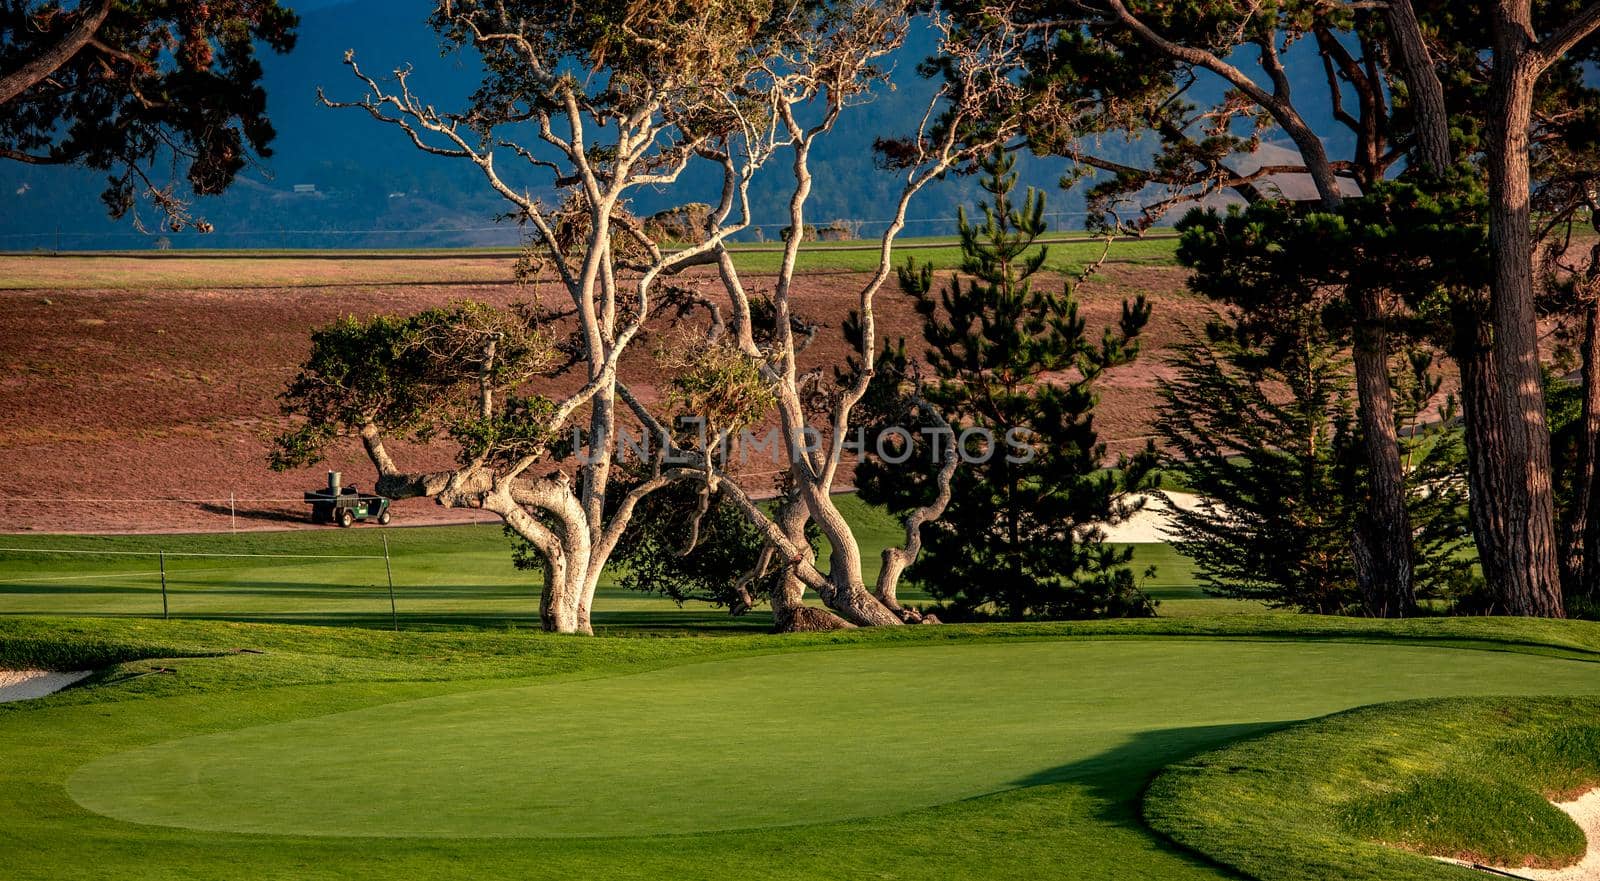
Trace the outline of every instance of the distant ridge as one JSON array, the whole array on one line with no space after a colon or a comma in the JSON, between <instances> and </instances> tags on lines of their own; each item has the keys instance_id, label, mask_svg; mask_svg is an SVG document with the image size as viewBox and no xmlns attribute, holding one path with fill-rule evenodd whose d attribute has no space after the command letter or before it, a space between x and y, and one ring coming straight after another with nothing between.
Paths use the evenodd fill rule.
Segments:
<instances>
[{"instance_id":1,"label":"distant ridge","mask_svg":"<svg viewBox=\"0 0 1600 881\"><path fill-rule=\"evenodd\" d=\"M299 44L290 56L263 56L271 117L278 132L271 158L244 173L235 187L222 197L198 201L195 211L217 226L212 236L146 234L106 218L97 196L104 182L92 171L0 163L0 250L147 249L166 243L185 248L304 248L489 247L516 244L520 235L513 225L495 223L505 207L467 163L420 153L402 136L359 113L326 109L314 101L318 85L334 97L358 97L362 90L341 63L346 49L354 49L367 72L385 76L398 66L411 65L413 87L436 107L461 106L478 79L475 61L460 55L443 56L426 19L432 4L421 0L309 0L296 5L302 16ZM916 62L933 51L934 36L926 27L913 33L897 62L890 89L881 89L872 106L845 113L836 131L818 146L813 163L815 190L807 215L818 225L837 219L866 221L863 232L876 235L899 187L897 176L874 167L872 139L895 131L880 127L881 120L903 120L905 131L913 127L934 86L915 75ZM955 208L978 198L974 180L955 175L928 186L912 205L911 216L920 220L906 234L934 235L952 233ZM1082 228L1082 197L1058 190L1058 181L1070 167L1064 160L1027 158L1018 164L1025 183L1046 190L1060 230ZM769 225L769 239L786 223L787 176L780 164L758 179L751 192L757 223ZM643 214L686 200L714 201L716 180L704 170L668 196L641 192L633 208ZM1295 65L1320 79L1320 67ZM543 182L531 176L521 183L536 189Z\"/></svg>"}]
</instances>

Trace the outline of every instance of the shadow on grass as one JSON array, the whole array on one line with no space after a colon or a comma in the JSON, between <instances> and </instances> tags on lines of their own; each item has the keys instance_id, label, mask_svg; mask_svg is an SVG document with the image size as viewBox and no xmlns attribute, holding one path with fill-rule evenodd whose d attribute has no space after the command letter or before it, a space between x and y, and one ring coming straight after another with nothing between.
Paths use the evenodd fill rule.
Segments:
<instances>
[{"instance_id":1,"label":"shadow on grass","mask_svg":"<svg viewBox=\"0 0 1600 881\"><path fill-rule=\"evenodd\" d=\"M30 583L21 582L0 585L0 596L16 596L59 597L64 594L79 597L95 595L118 596L144 596L153 594L159 596L160 590L159 585L152 586L115 584L100 582L74 582ZM142 581L160 577L144 574L136 576ZM6 609L5 614L16 614Z\"/></svg>"},{"instance_id":2,"label":"shadow on grass","mask_svg":"<svg viewBox=\"0 0 1600 881\"><path fill-rule=\"evenodd\" d=\"M1237 741L1286 727L1299 720L1161 729L1139 732L1128 737L1118 746L1090 757L1039 771L1013 781L1009 785L1021 788L1066 783L1084 786L1095 797L1113 801L1127 801L1131 795L1141 792L1157 772L1168 765L1186 760Z\"/></svg>"},{"instance_id":3,"label":"shadow on grass","mask_svg":"<svg viewBox=\"0 0 1600 881\"><path fill-rule=\"evenodd\" d=\"M1289 726L1301 720L1280 721L1172 728L1136 732L1112 748L1081 760L1045 769L1011 781L1010 786L1021 788L1067 784L1082 790L1092 801L1089 814L1101 822L1137 829L1152 840L1153 846L1180 859L1216 871L1229 878L1244 877L1149 828L1141 816L1144 791L1163 768L1252 737Z\"/></svg>"}]
</instances>

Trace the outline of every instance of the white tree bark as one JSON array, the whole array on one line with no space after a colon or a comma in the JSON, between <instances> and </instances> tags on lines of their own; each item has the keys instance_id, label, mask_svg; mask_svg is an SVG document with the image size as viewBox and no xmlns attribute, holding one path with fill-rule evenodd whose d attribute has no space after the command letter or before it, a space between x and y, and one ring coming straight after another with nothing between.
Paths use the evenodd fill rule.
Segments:
<instances>
[{"instance_id":1,"label":"white tree bark","mask_svg":"<svg viewBox=\"0 0 1600 881\"><path fill-rule=\"evenodd\" d=\"M717 257L725 241L750 223L747 190L752 176L774 149L774 136L751 125L734 102L721 96L708 99L670 79L645 85L626 109L592 100L578 80L547 69L533 41L502 14L476 8L454 15L481 51L508 51L519 60L540 101L530 100L529 119L538 133L541 153L470 127L466 117L441 113L411 92L408 70L395 71L393 90L363 72L348 52L345 62L368 93L358 101L320 100L329 107L357 109L402 132L420 151L467 161L536 233L536 244L557 274L572 305L581 342L582 387L557 401L549 424L552 436L567 430L587 406L586 429L573 463L548 461L540 454L497 465L483 457L446 472L407 472L386 450L380 428L370 420L359 432L379 477L378 492L391 498L428 497L445 506L482 509L498 516L541 556L546 579L540 605L544 628L561 633L591 633L595 592L607 562L644 494L698 474L682 469L663 471L628 492L614 514L606 514L616 450L618 363L652 313L654 288L662 276ZM614 228L627 193L642 186L669 187L694 157L719 150L726 176L724 206L702 242L666 253L635 230ZM555 215L531 195L510 185L496 168L496 146L555 179L581 208L586 232L579 241L564 244ZM502 408L509 389L495 388L495 342L491 340L479 361L478 416L488 421ZM613 241L619 235L644 239L646 258L626 265L638 278L629 286L620 283ZM720 134L700 134L679 124L685 118L712 112L729 113L730 127ZM555 468L546 477L525 477L536 464ZM751 68L752 80L768 78L764 66Z\"/></svg>"},{"instance_id":2,"label":"white tree bark","mask_svg":"<svg viewBox=\"0 0 1600 881\"><path fill-rule=\"evenodd\" d=\"M738 94L716 95L669 77L633 84L623 106L585 93L579 79L546 67L540 41L496 7L441 5L477 48L524 67L521 83L537 95L516 120L538 132L538 151L499 138L473 115L442 114L412 93L406 69L395 72L393 90L364 73L348 53L345 62L368 93L358 101L321 100L330 107L355 108L400 131L422 151L469 162L528 225L570 299L581 347L582 387L554 403L551 432L568 431L589 408L575 463L548 461L542 453L503 462L486 454L448 471L419 473L402 470L385 448L380 428L370 420L360 431L384 496L433 498L441 505L482 509L497 515L537 552L547 576L540 613L547 630L591 633L595 588L640 499L670 482L694 478L724 488L769 541L771 562L785 572L773 606L778 614L819 627L833 624L804 610L807 588L850 625L895 625L920 619L896 601L895 583L920 550L920 526L939 515L948 499L955 452L938 465L939 499L908 519L906 546L886 552L884 574L872 590L863 582L861 545L831 497L853 414L876 373L875 295L890 276L894 246L913 196L928 182L1012 135L1012 125L988 117L989 139L963 143L968 122L1022 102L1008 73L1012 44L977 34L958 44L947 29L943 48L956 59L956 75L930 104L915 135L905 181L880 247L878 266L859 292L858 307L865 335L860 374L835 392L820 448L804 453L808 431L805 389L811 378L799 376L795 361L811 336L796 333L792 291L811 189L810 150L879 77L877 62L903 44L914 5L862 1L813 29L804 29L752 64ZM776 396L778 423L791 454L787 473L798 499L778 523L722 469L711 451L676 451L660 420L618 381L619 360L653 313L655 287L664 276L704 263L716 265L730 304L731 343L759 363ZM776 333L770 344L757 344L750 301L726 243L749 224L751 177L782 148L792 152L791 228L775 286ZM679 250L666 253L620 211L630 190L643 186L670 187L694 158L722 168L724 189L703 238ZM666 470L658 459L655 474L629 490L609 514L620 400L661 440L661 453L690 454L691 467ZM500 176L496 148L553 177L582 215L582 225L561 227L564 219ZM475 355L479 418L492 419L515 390L496 387L494 342ZM816 523L833 548L824 574L804 536L807 520ZM724 337L721 309L712 303L712 342ZM620 257L618 242L625 242L645 256ZM722 129L704 124L707 115L721 114ZM821 112L812 126L799 122L814 108ZM624 285L620 269L637 277ZM564 241L563 229L583 230ZM530 478L536 464L548 474Z\"/></svg>"},{"instance_id":3,"label":"white tree bark","mask_svg":"<svg viewBox=\"0 0 1600 881\"><path fill-rule=\"evenodd\" d=\"M734 476L706 466L789 568L772 604L781 628L808 587L843 620L855 626L892 626L923 620L921 615L900 605L896 593L897 581L921 550L920 527L941 515L950 498L950 482L959 461L952 449L936 467L937 499L907 518L905 545L885 550L880 578L871 590L864 581L862 551L852 528L833 500L836 477L851 433L853 412L876 374L875 297L893 270L893 244L903 228L911 200L928 182L1011 137L1015 130L1009 119L992 117L994 107L1021 107L1009 78L995 75L1013 60L1009 43L957 44L947 29L942 49L957 59L955 79L930 104L915 135L915 150L889 224L880 238L879 261L857 296L864 340L859 374L835 393L827 425L815 430L826 441L808 451L808 415L796 356L805 341L794 333L793 286L813 182L809 164L813 145L830 132L848 104L849 93L828 87L825 76L838 76L843 62L861 76L877 55L899 45L898 36L878 45L839 47L836 55L822 54L814 68L798 68L779 80L773 92L774 113L792 153L789 230L774 286L774 341L764 349L753 339L750 300L728 250L718 247L717 266L729 301L734 345L762 363L775 393L778 423L788 456L787 475L806 517L820 528L831 548L826 574L818 566L804 536L804 522L775 522ZM964 124L986 114L993 134L975 141L961 141ZM824 103L819 122L802 126L800 108L815 100ZM640 407L635 407L642 421L659 428ZM942 110L945 114L936 133L931 122Z\"/></svg>"}]
</instances>

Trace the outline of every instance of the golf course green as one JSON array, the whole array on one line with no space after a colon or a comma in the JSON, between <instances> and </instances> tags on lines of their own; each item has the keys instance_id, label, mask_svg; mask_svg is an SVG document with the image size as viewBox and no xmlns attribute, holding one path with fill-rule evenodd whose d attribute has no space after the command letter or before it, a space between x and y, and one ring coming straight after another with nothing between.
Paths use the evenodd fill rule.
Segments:
<instances>
[{"instance_id":1,"label":"golf course green","mask_svg":"<svg viewBox=\"0 0 1600 881\"><path fill-rule=\"evenodd\" d=\"M0 619L0 667L73 660L105 670L88 684L29 704L0 705L0 845L8 878L937 878L1214 879L1238 876L1164 839L1141 820L1141 792L1161 768L1322 715L1380 702L1436 697L1600 695L1600 627L1589 623L1451 619L1390 622L1266 615L1165 621L923 628L805 636L565 638L494 632L387 633L346 628L93 619ZM1454 867L1399 853L1423 877L1472 877Z\"/></svg>"},{"instance_id":2,"label":"golf course green","mask_svg":"<svg viewBox=\"0 0 1600 881\"><path fill-rule=\"evenodd\" d=\"M1008 789L1079 778L1103 757L1147 738L1168 743L1196 736L1182 730L1283 722L1381 700L1462 694L1600 692L1592 666L1583 662L1415 647L1188 642L1172 640L938 646L771 656L693 665L636 675L477 691L172 741L104 757L73 774L67 790L80 805L117 820L207 830L297 835L546 837L675 834L848 820L927 807ZM826 773L792 773L795 768L828 769Z\"/></svg>"}]
</instances>

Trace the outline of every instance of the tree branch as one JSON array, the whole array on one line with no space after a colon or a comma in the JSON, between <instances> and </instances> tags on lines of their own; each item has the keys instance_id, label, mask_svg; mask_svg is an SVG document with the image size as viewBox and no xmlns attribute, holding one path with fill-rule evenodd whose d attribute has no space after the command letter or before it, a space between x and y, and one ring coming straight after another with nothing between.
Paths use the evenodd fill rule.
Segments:
<instances>
[{"instance_id":1,"label":"tree branch","mask_svg":"<svg viewBox=\"0 0 1600 881\"><path fill-rule=\"evenodd\" d=\"M7 103L60 68L91 42L110 12L113 0L99 0L93 4L80 7L78 19L70 30L56 43L14 71L0 76L0 106Z\"/></svg>"},{"instance_id":2,"label":"tree branch","mask_svg":"<svg viewBox=\"0 0 1600 881\"><path fill-rule=\"evenodd\" d=\"M1564 25L1535 47L1534 54L1536 69L1541 73L1573 48L1600 28L1600 2L1594 2L1583 9Z\"/></svg>"}]
</instances>

